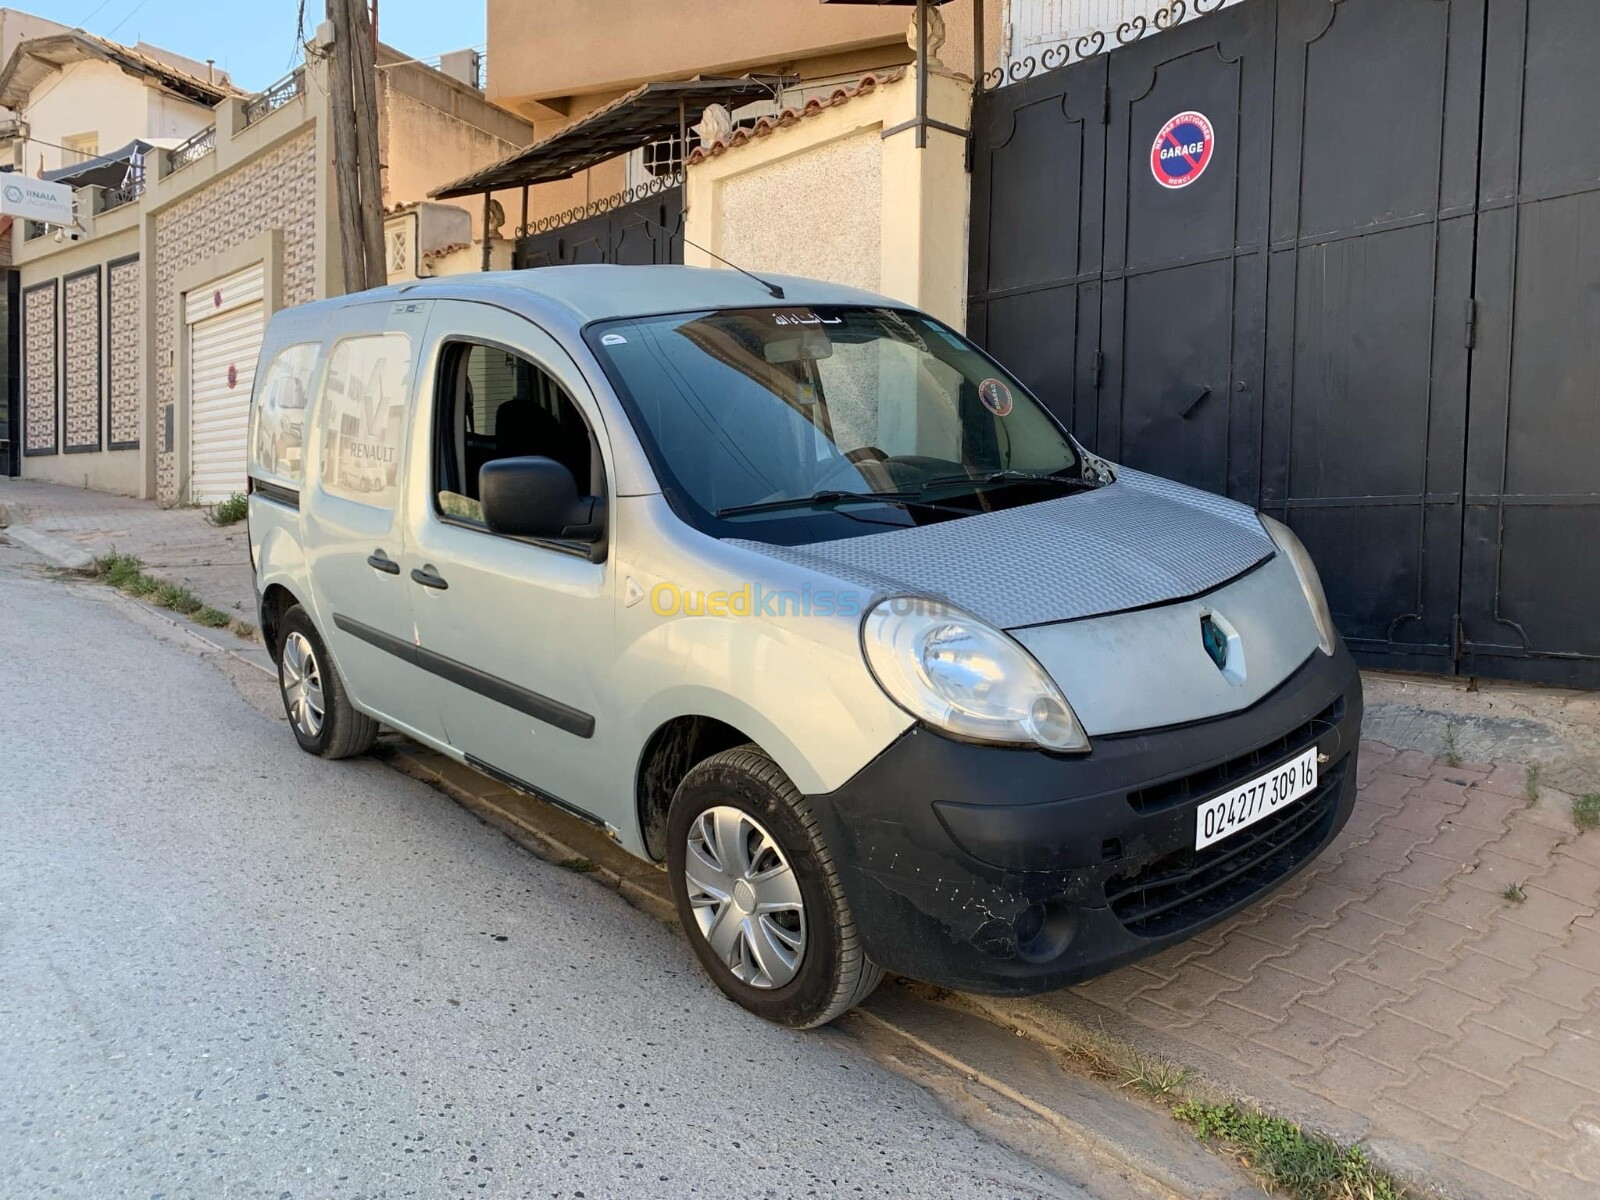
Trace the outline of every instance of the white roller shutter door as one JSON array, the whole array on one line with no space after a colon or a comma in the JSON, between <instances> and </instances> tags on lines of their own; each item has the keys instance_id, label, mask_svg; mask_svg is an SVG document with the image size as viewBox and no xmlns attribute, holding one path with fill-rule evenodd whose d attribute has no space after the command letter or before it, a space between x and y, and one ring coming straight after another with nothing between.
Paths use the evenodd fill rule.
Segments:
<instances>
[{"instance_id":1,"label":"white roller shutter door","mask_svg":"<svg viewBox=\"0 0 1600 1200\"><path fill-rule=\"evenodd\" d=\"M195 291L186 296L186 317L189 322L190 471L192 500L199 503L215 503L245 490L249 407L256 365L264 333L263 275L260 265Z\"/></svg>"}]
</instances>

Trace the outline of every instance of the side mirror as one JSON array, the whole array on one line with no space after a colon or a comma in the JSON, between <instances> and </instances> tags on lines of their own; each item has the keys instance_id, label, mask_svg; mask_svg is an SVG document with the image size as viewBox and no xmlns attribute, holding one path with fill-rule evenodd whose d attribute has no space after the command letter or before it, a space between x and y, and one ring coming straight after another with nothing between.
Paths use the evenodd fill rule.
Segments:
<instances>
[{"instance_id":1,"label":"side mirror","mask_svg":"<svg viewBox=\"0 0 1600 1200\"><path fill-rule=\"evenodd\" d=\"M479 491L485 522L491 531L509 536L582 541L596 544L603 539L605 528L605 500L580 495L573 474L565 465L545 457L519 457L493 460L480 468Z\"/></svg>"}]
</instances>

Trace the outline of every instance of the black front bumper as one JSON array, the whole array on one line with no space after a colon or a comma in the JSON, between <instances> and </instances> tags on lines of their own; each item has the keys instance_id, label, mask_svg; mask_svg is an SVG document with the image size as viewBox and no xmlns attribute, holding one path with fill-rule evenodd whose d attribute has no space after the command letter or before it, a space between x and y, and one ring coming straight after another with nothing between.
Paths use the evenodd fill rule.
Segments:
<instances>
[{"instance_id":1,"label":"black front bumper","mask_svg":"<svg viewBox=\"0 0 1600 1200\"><path fill-rule=\"evenodd\" d=\"M960 743L915 727L835 793L811 798L836 860L869 957L889 970L939 985L1000 995L1045 991L1091 978L1182 940L1238 911L1299 871L1328 845L1352 813L1362 710L1360 675L1343 646L1333 657L1318 652L1270 695L1245 712L1190 725L1094 739L1092 753L1079 757ZM1216 845L1194 851L1197 805L1302 753L1314 744L1323 757L1318 790Z\"/></svg>"}]
</instances>

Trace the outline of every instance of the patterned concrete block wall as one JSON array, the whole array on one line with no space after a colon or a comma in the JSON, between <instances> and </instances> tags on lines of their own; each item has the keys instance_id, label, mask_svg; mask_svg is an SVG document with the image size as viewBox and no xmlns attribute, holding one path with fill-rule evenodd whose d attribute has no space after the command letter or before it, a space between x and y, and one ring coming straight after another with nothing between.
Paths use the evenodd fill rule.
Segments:
<instances>
[{"instance_id":1,"label":"patterned concrete block wall","mask_svg":"<svg viewBox=\"0 0 1600 1200\"><path fill-rule=\"evenodd\" d=\"M275 228L282 229L282 303L289 307L315 298L317 189L315 134L309 131L168 208L156 217L153 269L156 295L154 312L155 390L154 403L159 443L157 449L157 496L165 502L178 498L185 482L177 477L175 448L162 435L170 427L175 441L187 436L173 413L178 394L176 337L181 300L175 289L176 275Z\"/></svg>"},{"instance_id":2,"label":"patterned concrete block wall","mask_svg":"<svg viewBox=\"0 0 1600 1200\"><path fill-rule=\"evenodd\" d=\"M112 449L138 448L140 441L140 312L142 272L140 260L135 257L110 263L107 271L108 369L108 410L109 444Z\"/></svg>"},{"instance_id":3,"label":"patterned concrete block wall","mask_svg":"<svg viewBox=\"0 0 1600 1200\"><path fill-rule=\"evenodd\" d=\"M63 284L63 393L63 449L68 453L99 451L102 447L101 269L96 267L66 277Z\"/></svg>"},{"instance_id":4,"label":"patterned concrete block wall","mask_svg":"<svg viewBox=\"0 0 1600 1200\"><path fill-rule=\"evenodd\" d=\"M27 456L58 453L58 372L57 368L58 326L57 285L54 280L25 290L23 298L23 334L22 390L24 414L24 451Z\"/></svg>"}]
</instances>

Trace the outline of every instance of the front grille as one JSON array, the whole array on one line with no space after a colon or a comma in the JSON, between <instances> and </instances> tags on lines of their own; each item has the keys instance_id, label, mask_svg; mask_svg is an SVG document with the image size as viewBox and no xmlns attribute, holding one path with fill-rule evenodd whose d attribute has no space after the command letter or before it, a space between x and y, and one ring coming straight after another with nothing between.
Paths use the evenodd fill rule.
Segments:
<instances>
[{"instance_id":1,"label":"front grille","mask_svg":"<svg viewBox=\"0 0 1600 1200\"><path fill-rule=\"evenodd\" d=\"M1326 839L1334 821L1346 764L1341 763L1324 776L1319 791L1223 842L1198 851L1189 848L1169 854L1133 872L1107 881L1106 898L1114 914L1130 932L1143 937L1158 938L1185 932L1269 888L1311 857Z\"/></svg>"},{"instance_id":2,"label":"front grille","mask_svg":"<svg viewBox=\"0 0 1600 1200\"><path fill-rule=\"evenodd\" d=\"M1206 769L1133 792L1128 795L1129 804L1140 814L1154 813L1217 794L1231 785L1262 773L1270 764L1294 757L1312 745L1321 735L1337 725L1345 716L1345 701L1342 695L1316 716L1280 737L1245 754Z\"/></svg>"}]
</instances>

